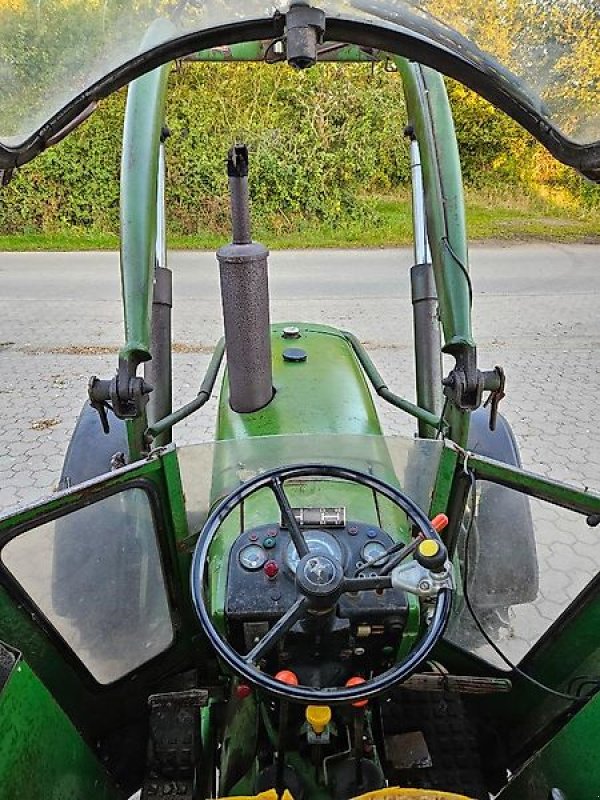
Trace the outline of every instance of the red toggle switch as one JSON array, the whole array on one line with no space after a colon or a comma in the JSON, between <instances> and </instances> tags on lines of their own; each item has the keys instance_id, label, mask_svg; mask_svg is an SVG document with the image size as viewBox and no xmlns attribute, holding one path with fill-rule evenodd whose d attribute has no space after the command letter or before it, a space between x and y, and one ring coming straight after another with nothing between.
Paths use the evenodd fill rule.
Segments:
<instances>
[{"instance_id":1,"label":"red toggle switch","mask_svg":"<svg viewBox=\"0 0 600 800\"><path fill-rule=\"evenodd\" d=\"M288 685L293 686L299 686L299 680L297 676L293 671L289 670L281 670L275 675L275 679Z\"/></svg>"},{"instance_id":2,"label":"red toggle switch","mask_svg":"<svg viewBox=\"0 0 600 800\"><path fill-rule=\"evenodd\" d=\"M266 575L269 579L273 579L277 576L279 571L279 567L277 563L272 560L268 560L264 565L263 570Z\"/></svg>"},{"instance_id":3,"label":"red toggle switch","mask_svg":"<svg viewBox=\"0 0 600 800\"><path fill-rule=\"evenodd\" d=\"M356 676L349 678L345 685L349 687L357 686L366 683L365 679L359 676ZM368 705L368 699L358 700L353 702L352 706L356 708L363 708Z\"/></svg>"},{"instance_id":4,"label":"red toggle switch","mask_svg":"<svg viewBox=\"0 0 600 800\"><path fill-rule=\"evenodd\" d=\"M431 525L437 533L440 533L448 526L449 522L447 515L440 513L435 516L431 521Z\"/></svg>"}]
</instances>

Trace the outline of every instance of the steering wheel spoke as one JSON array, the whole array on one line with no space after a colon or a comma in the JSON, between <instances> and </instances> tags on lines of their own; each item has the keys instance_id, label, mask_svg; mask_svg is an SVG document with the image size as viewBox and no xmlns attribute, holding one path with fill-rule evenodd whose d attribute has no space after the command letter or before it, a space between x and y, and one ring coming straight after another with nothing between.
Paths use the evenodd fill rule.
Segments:
<instances>
[{"instance_id":1,"label":"steering wheel spoke","mask_svg":"<svg viewBox=\"0 0 600 800\"><path fill-rule=\"evenodd\" d=\"M296 519L280 478L277 476L269 483L275 497L299 557L302 558L309 554L309 549L300 527Z\"/></svg>"},{"instance_id":2,"label":"steering wheel spoke","mask_svg":"<svg viewBox=\"0 0 600 800\"><path fill-rule=\"evenodd\" d=\"M341 589L343 593L352 592L358 592L368 590L383 590L392 588L392 580L390 575L379 575L375 576L345 578L342 584Z\"/></svg>"},{"instance_id":3,"label":"steering wheel spoke","mask_svg":"<svg viewBox=\"0 0 600 800\"><path fill-rule=\"evenodd\" d=\"M303 617L308 603L307 598L303 597L299 597L289 609L245 656L243 656L243 660L250 665L254 665L269 652L294 625Z\"/></svg>"}]
</instances>

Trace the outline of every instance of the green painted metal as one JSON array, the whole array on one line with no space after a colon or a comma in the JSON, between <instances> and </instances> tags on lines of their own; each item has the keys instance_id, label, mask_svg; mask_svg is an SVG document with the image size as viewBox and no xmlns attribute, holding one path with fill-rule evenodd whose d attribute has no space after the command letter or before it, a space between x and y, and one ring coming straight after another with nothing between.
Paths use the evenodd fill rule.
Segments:
<instances>
[{"instance_id":1,"label":"green painted metal","mask_svg":"<svg viewBox=\"0 0 600 800\"><path fill-rule=\"evenodd\" d=\"M171 430L174 425L182 421L193 413L200 409L210 398L213 387L224 356L225 348L225 341L222 337L215 347L213 354L200 388L196 398L161 420L159 420L147 429L146 434L146 438L154 439L166 431Z\"/></svg>"},{"instance_id":2,"label":"green painted metal","mask_svg":"<svg viewBox=\"0 0 600 800\"><path fill-rule=\"evenodd\" d=\"M205 639L198 641L197 620L189 587L189 578L193 551L189 545L190 533L185 503L185 496L182 483L177 453L174 446L170 445L161 450L157 460L161 467L161 484L160 488L163 512L168 522L168 529L162 540L162 552L167 555L173 568L164 575L171 586L172 593L177 597L177 604L180 621L180 632L181 642L184 648L191 646L206 662L207 650Z\"/></svg>"},{"instance_id":3,"label":"green painted metal","mask_svg":"<svg viewBox=\"0 0 600 800\"><path fill-rule=\"evenodd\" d=\"M296 772L301 777L304 784L306 793L315 800L331 800L331 795L320 779L319 774L321 765L317 763L311 763L298 752L293 750L286 753L286 763L293 768ZM268 737L273 747L277 748L278 738L277 731L264 705L261 708L261 719Z\"/></svg>"},{"instance_id":4,"label":"green painted metal","mask_svg":"<svg viewBox=\"0 0 600 800\"><path fill-rule=\"evenodd\" d=\"M152 293L152 282L155 260L157 182L160 136L163 123L167 83L170 65L166 64L136 80L129 87L124 126L121 172L121 274L125 329L125 343L120 356L137 364L150 358L150 328ZM145 47L152 41L161 41L176 32L170 23L160 20L151 26L144 42Z\"/></svg>"},{"instance_id":5,"label":"green painted metal","mask_svg":"<svg viewBox=\"0 0 600 800\"><path fill-rule=\"evenodd\" d=\"M238 439L264 435L326 433L380 435L381 431L373 401L358 361L346 339L340 331L327 326L307 324L300 325L301 339L284 339L282 333L287 324L272 325L273 382L276 392L268 406L256 412L241 414L231 411L228 400L228 383L225 375L220 398L216 439ZM283 358L283 351L292 347L306 350L307 361L298 363L286 362Z\"/></svg>"},{"instance_id":6,"label":"green painted metal","mask_svg":"<svg viewBox=\"0 0 600 800\"><path fill-rule=\"evenodd\" d=\"M447 513L449 506L451 497L454 490L454 483L458 461L457 454L446 448L445 448L441 455L441 457L430 509L430 517L432 518L439 513Z\"/></svg>"},{"instance_id":7,"label":"green painted metal","mask_svg":"<svg viewBox=\"0 0 600 800\"><path fill-rule=\"evenodd\" d=\"M375 366L368 353L356 336L349 332L344 332L345 337L351 345L359 361L376 392L386 401L416 418L435 428L439 428L442 421L439 417L427 410L418 406L391 392Z\"/></svg>"},{"instance_id":8,"label":"green painted metal","mask_svg":"<svg viewBox=\"0 0 600 800\"><path fill-rule=\"evenodd\" d=\"M185 563L185 553L180 554L178 544L187 536L187 524L183 508L183 496L178 478L175 448L171 446L156 456L80 485L68 491L58 493L35 505L28 506L0 520L0 547L14 535L104 497L107 491L121 489L141 480L148 482L158 494L159 508L159 540L166 578L177 615L178 628L175 646L149 664L138 669L135 680L122 682L100 689L90 681L82 666L68 657L58 635L52 635L40 613L32 613L12 596L7 580L0 581L0 640L15 643L32 669L88 742L94 742L103 735L145 712L148 695L165 672L174 672L191 667L191 640L196 630L189 591L189 569ZM202 662L208 672L211 665L204 646Z\"/></svg>"},{"instance_id":9,"label":"green painted metal","mask_svg":"<svg viewBox=\"0 0 600 800\"><path fill-rule=\"evenodd\" d=\"M230 62L263 61L265 52L268 46L268 42L258 41L251 41L225 46L212 48L200 51L185 60L208 62L215 62L217 63Z\"/></svg>"},{"instance_id":10,"label":"green painted metal","mask_svg":"<svg viewBox=\"0 0 600 800\"><path fill-rule=\"evenodd\" d=\"M22 659L18 659L0 693L0 771L2 787L0 791L3 800L109 800L118 800L123 796L50 693Z\"/></svg>"},{"instance_id":11,"label":"green painted metal","mask_svg":"<svg viewBox=\"0 0 600 800\"><path fill-rule=\"evenodd\" d=\"M546 685L564 691L572 690L571 680L583 675L596 676L600 673L600 643L597 636L600 625L600 603L598 597L600 579L596 578L580 595L564 614L558 619L521 663L519 667ZM548 728L552 731L557 727L555 722L569 706L577 709L577 703L551 695L536 687L520 675L511 675L513 682L512 702L508 704L497 701L491 703L491 711L496 719L502 722L510 732L511 754L519 765L518 754L525 749L530 750L532 741Z\"/></svg>"},{"instance_id":12,"label":"green painted metal","mask_svg":"<svg viewBox=\"0 0 600 800\"><path fill-rule=\"evenodd\" d=\"M526 494L582 514L600 514L600 495L588 490L582 490L551 478L524 470L517 467L466 451L450 440L446 440L445 444L447 449L457 454L463 466L473 471L478 479L488 480L516 490Z\"/></svg>"},{"instance_id":13,"label":"green painted metal","mask_svg":"<svg viewBox=\"0 0 600 800\"><path fill-rule=\"evenodd\" d=\"M213 48L201 51L185 60L217 63L230 62L264 62L266 53L272 48L272 41L254 41ZM385 54L372 50L353 45L327 45L319 51L319 62L332 61L340 63L368 63L386 58Z\"/></svg>"},{"instance_id":14,"label":"green painted metal","mask_svg":"<svg viewBox=\"0 0 600 800\"><path fill-rule=\"evenodd\" d=\"M426 205L428 232L442 327L444 335L444 351L453 354L461 347L475 349L471 324L471 289L468 274L468 255L465 210L461 168L452 114L443 78L438 72L400 57L393 57L402 78L409 119L414 129L420 147ZM469 415L450 405L444 415L450 438L462 445L467 443ZM448 487L441 483L437 495L446 494Z\"/></svg>"},{"instance_id":15,"label":"green painted metal","mask_svg":"<svg viewBox=\"0 0 600 800\"><path fill-rule=\"evenodd\" d=\"M600 729L600 695L597 695L562 728L524 767L509 784L507 788L498 795L498 800L536 800L549 797L551 789L560 789L568 800L589 800L600 797L600 760L598 756L598 733Z\"/></svg>"},{"instance_id":16,"label":"green painted metal","mask_svg":"<svg viewBox=\"0 0 600 800\"><path fill-rule=\"evenodd\" d=\"M459 156L453 120L443 77L433 70L400 57L393 57L402 77L409 119L414 128L421 152L429 238L436 284L440 305L440 314L445 340L444 352L454 353L457 345L473 348L475 344L472 336L471 323L471 301L468 274L468 257L464 200Z\"/></svg>"},{"instance_id":17,"label":"green painted metal","mask_svg":"<svg viewBox=\"0 0 600 800\"><path fill-rule=\"evenodd\" d=\"M128 456L131 461L136 461L144 456L147 451L145 433L147 429L147 419L145 409L141 414L135 418L126 420L126 428L128 452Z\"/></svg>"},{"instance_id":18,"label":"green painted metal","mask_svg":"<svg viewBox=\"0 0 600 800\"><path fill-rule=\"evenodd\" d=\"M225 374L221 390L216 439L253 441L259 450L263 436L311 434L367 435L381 437L381 430L376 412L356 350L361 351L360 343L348 334L327 326L295 323L301 334L299 339L286 339L281 335L289 322L272 326L273 381L276 392L271 404L257 412L239 414L231 410L228 400L228 386ZM327 481L303 485L291 484L287 489L292 505L338 505L342 495L349 518L378 524L378 512L371 492L359 486ZM223 611L225 602L228 558L231 546L242 530L239 513L230 516L224 523L211 551L210 605L215 623L221 630L225 630ZM244 503L244 528L279 520L280 515L274 497L267 489ZM218 477L240 467L238 451L232 446L224 456L216 455L212 493L214 500L226 492ZM398 652L404 656L418 637L421 621L418 599L409 596L409 618ZM405 520L388 518L384 527L404 542L408 539ZM307 361L296 363L284 361L283 352L291 347L304 349ZM394 484L397 480L390 461L388 479ZM285 444L285 440L282 444L282 463L287 463ZM381 438L381 459L385 459L385 440ZM228 467L227 458L235 463Z\"/></svg>"},{"instance_id":19,"label":"green painted metal","mask_svg":"<svg viewBox=\"0 0 600 800\"><path fill-rule=\"evenodd\" d=\"M222 745L219 770L220 774L220 787L228 792L240 778L240 774L244 775L247 783L236 786L236 793L241 791L251 793L253 788L251 779L253 775L252 769L256 754L256 745L258 738L259 707L255 693L240 701L232 691L224 710L225 715L224 728L227 732L226 738Z\"/></svg>"},{"instance_id":20,"label":"green painted metal","mask_svg":"<svg viewBox=\"0 0 600 800\"><path fill-rule=\"evenodd\" d=\"M155 457L123 467L107 476L101 476L79 485L69 490L58 492L40 501L20 508L16 511L0 517L0 546L4 540L2 534L9 533L14 530L29 527L36 523L40 524L58 513L66 511L71 508L79 507L83 503L89 503L104 496L106 490L123 487L136 478L146 478L151 480L163 470L159 458Z\"/></svg>"},{"instance_id":21,"label":"green painted metal","mask_svg":"<svg viewBox=\"0 0 600 800\"><path fill-rule=\"evenodd\" d=\"M465 211L460 162L452 114L443 78L440 74L428 68L394 56L393 61L397 66L402 78L409 120L414 129L420 148L427 215L428 234L445 343L444 351L455 355L460 348L475 349L471 325L471 291L468 273L468 256ZM456 454L449 452L442 455L431 510L432 515L446 511L452 490L457 462ZM443 415L443 424L450 438L462 446L466 446L470 414L457 408L452 404L446 404Z\"/></svg>"},{"instance_id":22,"label":"green painted metal","mask_svg":"<svg viewBox=\"0 0 600 800\"><path fill-rule=\"evenodd\" d=\"M599 578L595 579L557 620L520 664L520 668L547 686L569 693L569 681L580 675L597 675L600 670L600 646L598 640L600 625L600 604L598 600ZM600 514L600 494L568 485L562 482L469 452L446 439L445 449L458 454L460 467L472 471L478 479L490 481L539 499L581 514L581 524L586 525L582 515ZM573 702L547 693L518 674L511 675L513 682L512 703L493 698L488 702L496 719L502 720L510 732L511 748L514 754L528 748L530 741L549 725Z\"/></svg>"},{"instance_id":23,"label":"green painted metal","mask_svg":"<svg viewBox=\"0 0 600 800\"><path fill-rule=\"evenodd\" d=\"M272 328L275 397L267 407L251 414L237 414L229 408L227 375L223 382L218 414L217 440L252 441L260 449L262 437L297 433L381 436L381 429L363 370L379 394L401 410L447 433L430 513L446 511L456 473L465 463L481 479L490 480L584 514L600 513L600 496L465 451L470 415L449 404L442 419L390 392L360 342L353 336L322 325L300 325L300 340L282 339L283 323ZM120 723L118 704L129 702L133 692L139 709L160 677L191 666L189 644L198 631L188 591L191 540L176 452L171 448L156 451L153 458L0 521L0 538L84 502L92 502L108 488L117 488L143 477L157 487L166 526L161 543L167 561L170 590L178 599L177 623L184 631L184 645L164 666L126 690L94 697L72 666L50 642L40 623L15 604L5 587L0 587L0 635L20 643L32 656L32 664L59 701L90 737ZM402 77L409 116L419 142L422 157L430 240L446 353L455 354L476 350L471 327L471 303L462 183L454 126L443 79L430 69L393 57ZM17 724L0 734L0 769L5 797L110 799L120 797L87 747L48 692L24 663L0 693L1 719L15 719ZM127 105L122 172L122 279L126 340L120 356L136 366L150 357L150 325L156 227L156 189L158 150L169 66L163 66L132 84ZM584 707L521 771L501 796L507 800L535 800L556 784L572 800L586 800L600 784L600 770L593 746L600 723L600 698ZM569 618L560 621L522 664L528 672L560 689L582 669L597 675L600 656L597 640L600 612L596 591L579 602ZM565 701L549 697L515 674L512 702L495 698L484 701L517 743L523 744L565 708ZM238 757L252 762L257 731L257 706L252 699L241 711L231 705L223 751L222 775ZM234 515L225 522L212 553L210 603L222 630L228 552L242 521ZM205 403L202 387L198 398L147 430L144 417L128 422L129 450L135 457L143 451L144 434L159 435ZM197 53L196 61L263 61L267 43L251 42ZM289 486L293 504L338 504L340 486L331 482L311 487ZM274 498L254 497L244 505L244 527L279 518ZM356 487L343 487L345 503L357 519L378 521L373 499ZM411 597L409 620L398 654L403 655L412 645L422 624L417 600ZM353 47L334 48L324 58L337 61L371 61L382 56ZM42 782L12 791L10 778L31 780L31 763L43 764ZM211 708L202 710L202 742L213 742L216 720ZM312 796L325 796L311 776L311 768L294 752L289 757L309 780ZM202 680L208 672L214 679L216 668L198 643L196 655ZM300 346L308 354L305 363L284 362L283 349ZM233 787L243 793L253 791L255 763ZM215 380L224 348L219 344L206 377ZM148 37L165 38L165 23L158 22ZM88 720L102 717L100 729L87 727ZM223 490L216 476L212 499ZM228 465L215 463L215 475ZM398 527L400 539L409 534Z\"/></svg>"},{"instance_id":24,"label":"green painted metal","mask_svg":"<svg viewBox=\"0 0 600 800\"><path fill-rule=\"evenodd\" d=\"M120 260L125 332L125 343L120 352L120 361L128 363L130 374L134 374L137 366L151 358L151 319L157 231L157 199L160 137L163 124L167 84L171 64L166 64L132 82L129 88L125 115L121 169L120 213L121 233ZM142 456L146 449L144 436L147 425L145 410L134 419L127 421L127 434L130 459L136 460ZM158 20L150 27L143 46L163 40L175 34L175 28L167 20Z\"/></svg>"}]
</instances>

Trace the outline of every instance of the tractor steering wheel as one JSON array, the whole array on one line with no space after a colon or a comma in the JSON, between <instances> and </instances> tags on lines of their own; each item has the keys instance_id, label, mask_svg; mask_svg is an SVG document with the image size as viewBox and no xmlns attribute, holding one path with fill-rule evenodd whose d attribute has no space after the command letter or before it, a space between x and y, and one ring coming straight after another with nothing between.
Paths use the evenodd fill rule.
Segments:
<instances>
[{"instance_id":1,"label":"tractor steering wheel","mask_svg":"<svg viewBox=\"0 0 600 800\"><path fill-rule=\"evenodd\" d=\"M385 672L369 679L358 686L318 688L304 685L292 686L281 682L261 671L257 664L295 624L308 614L335 607L340 596L346 592L391 588L393 582L389 574L369 577L347 577L342 566L335 557L310 553L301 528L294 515L284 488L284 481L302 478L334 478L362 485L385 497L402 510L424 538L434 540L443 548L442 542L425 514L406 494L380 479L347 467L318 464L301 464L278 468L262 473L243 483L218 504L209 515L199 535L192 562L191 577L192 596L201 626L220 658L237 674L268 693L282 699L307 704L345 704L386 693L396 684L403 681L421 665L444 632L451 610L451 591L446 585L437 592L435 605L427 630L410 653ZM251 495L265 487L271 488L300 559L296 571L297 600L246 655L240 655L215 627L206 603L206 571L211 544L227 516Z\"/></svg>"}]
</instances>

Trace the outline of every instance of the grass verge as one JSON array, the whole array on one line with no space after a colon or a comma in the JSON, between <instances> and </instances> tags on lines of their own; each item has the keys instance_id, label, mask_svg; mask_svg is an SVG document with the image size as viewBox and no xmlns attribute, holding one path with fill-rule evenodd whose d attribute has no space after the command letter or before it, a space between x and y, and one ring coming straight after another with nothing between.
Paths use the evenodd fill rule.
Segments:
<instances>
[{"instance_id":1,"label":"grass verge","mask_svg":"<svg viewBox=\"0 0 600 800\"><path fill-rule=\"evenodd\" d=\"M547 241L600 243L600 213L580 212L543 205L530 198L516 195L517 190L512 187L503 192L499 190L493 193L467 192L467 222L470 241ZM253 237L273 249L388 247L408 245L412 242L411 206L409 199L394 197L374 197L373 202L377 220L351 220L336 224L303 220L293 221L276 219L269 225L257 225ZM61 233L30 233L15 235L0 235L0 251L53 251L116 250L120 244L115 234L75 230ZM171 235L168 240L170 249L214 250L228 240L226 235L208 232L192 236Z\"/></svg>"}]
</instances>

